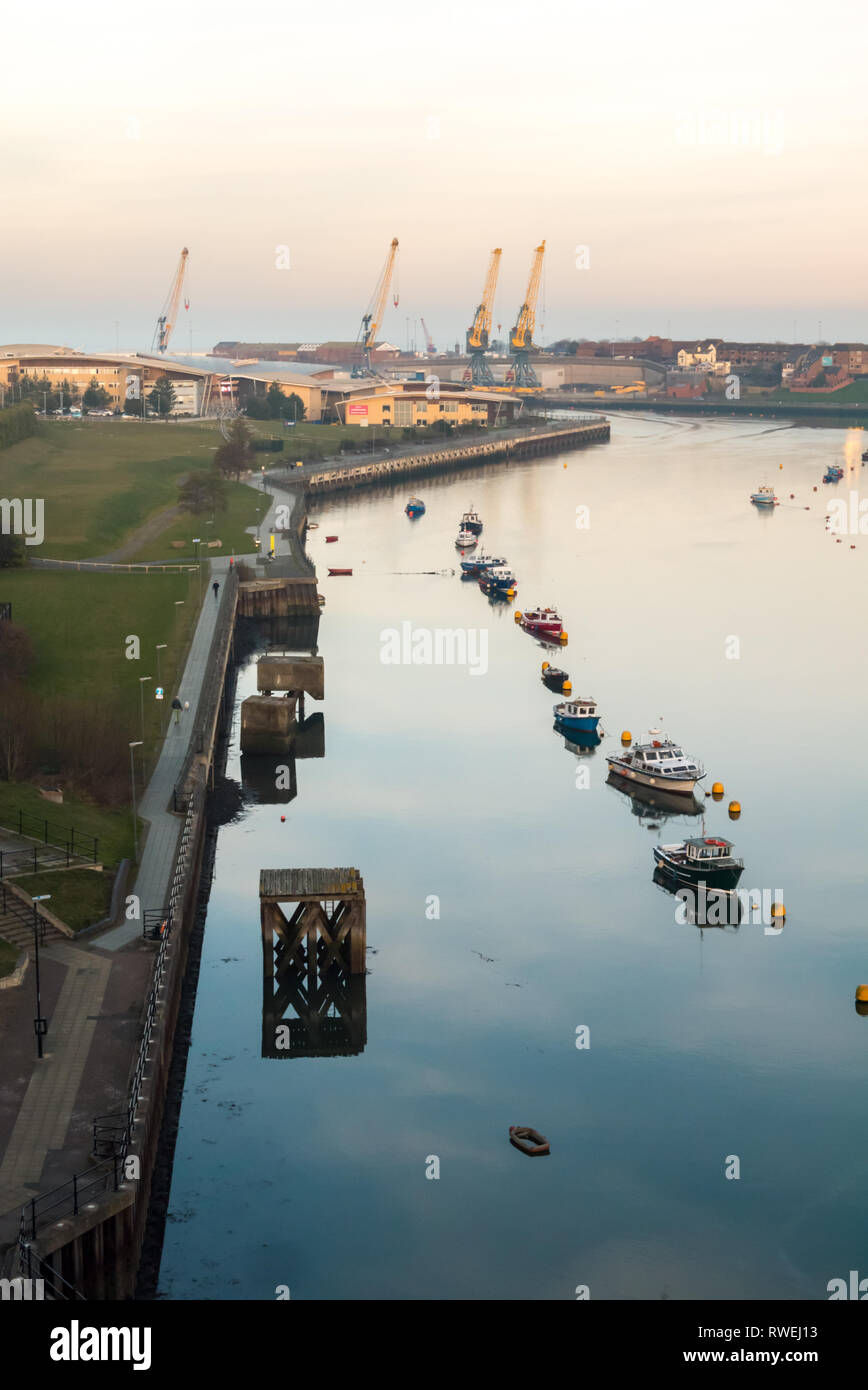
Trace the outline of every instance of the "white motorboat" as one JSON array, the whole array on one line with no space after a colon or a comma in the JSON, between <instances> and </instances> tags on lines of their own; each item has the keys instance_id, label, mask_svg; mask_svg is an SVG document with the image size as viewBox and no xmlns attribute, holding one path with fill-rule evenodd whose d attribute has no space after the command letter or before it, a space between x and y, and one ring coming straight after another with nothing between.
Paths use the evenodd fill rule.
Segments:
<instances>
[{"instance_id":1,"label":"white motorboat","mask_svg":"<svg viewBox=\"0 0 868 1390\"><path fill-rule=\"evenodd\" d=\"M703 766L684 752L682 748L658 730L649 730L650 742L636 743L620 756L608 756L607 761L610 769L626 781L641 786L662 789L681 795L691 796L697 783L707 775Z\"/></svg>"}]
</instances>

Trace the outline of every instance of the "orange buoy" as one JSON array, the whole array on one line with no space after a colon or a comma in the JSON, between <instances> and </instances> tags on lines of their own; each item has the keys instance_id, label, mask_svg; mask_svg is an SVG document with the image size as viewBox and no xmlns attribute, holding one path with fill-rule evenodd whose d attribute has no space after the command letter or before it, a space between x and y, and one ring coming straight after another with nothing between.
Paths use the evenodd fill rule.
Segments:
<instances>
[{"instance_id":1,"label":"orange buoy","mask_svg":"<svg viewBox=\"0 0 868 1390\"><path fill-rule=\"evenodd\" d=\"M868 985L862 984L857 987L856 992L856 1000L860 1002L868 1002Z\"/></svg>"},{"instance_id":2,"label":"orange buoy","mask_svg":"<svg viewBox=\"0 0 868 1390\"><path fill-rule=\"evenodd\" d=\"M621 734L621 740L622 744L628 744L632 742L632 733L628 730L624 730Z\"/></svg>"},{"instance_id":3,"label":"orange buoy","mask_svg":"<svg viewBox=\"0 0 868 1390\"><path fill-rule=\"evenodd\" d=\"M724 785L720 782L715 782L712 787L712 795L716 800L722 797L724 793Z\"/></svg>"},{"instance_id":4,"label":"orange buoy","mask_svg":"<svg viewBox=\"0 0 868 1390\"><path fill-rule=\"evenodd\" d=\"M510 1126L509 1133L510 1143L524 1153L530 1156L548 1156L550 1152L550 1146L546 1138L533 1128L525 1127Z\"/></svg>"},{"instance_id":5,"label":"orange buoy","mask_svg":"<svg viewBox=\"0 0 868 1390\"><path fill-rule=\"evenodd\" d=\"M741 813L741 804L737 801L734 800L729 803L728 812L731 819L738 819Z\"/></svg>"}]
</instances>

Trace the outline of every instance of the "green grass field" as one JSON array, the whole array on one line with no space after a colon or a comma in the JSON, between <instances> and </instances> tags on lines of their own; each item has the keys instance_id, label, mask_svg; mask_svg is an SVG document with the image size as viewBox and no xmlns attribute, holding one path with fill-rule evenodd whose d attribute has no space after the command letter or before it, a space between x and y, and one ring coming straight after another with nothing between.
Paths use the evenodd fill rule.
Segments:
<instances>
[{"instance_id":1,"label":"green grass field","mask_svg":"<svg viewBox=\"0 0 868 1390\"><path fill-rule=\"evenodd\" d=\"M109 869L114 869L122 858L132 858L133 852L132 819L130 810L106 810L89 801L65 796L62 806L47 802L32 784L0 781L0 825L17 832L19 808L40 819L47 819L50 826L66 829L74 826L77 832L98 838L98 860Z\"/></svg>"},{"instance_id":2,"label":"green grass field","mask_svg":"<svg viewBox=\"0 0 868 1390\"><path fill-rule=\"evenodd\" d=\"M216 511L213 518L210 512L198 515L186 513L173 522L154 539L143 544L129 557L132 562L147 560L177 560L181 557L192 557L195 553L194 538L199 537L201 541L199 552L202 559L241 554L253 554L255 549L252 539L246 528L256 524L258 515L264 515L271 503L271 496L260 489L229 481L225 485L226 511ZM207 541L221 539L222 547L209 549ZM178 541L183 542L183 549L172 545Z\"/></svg>"},{"instance_id":3,"label":"green grass field","mask_svg":"<svg viewBox=\"0 0 868 1390\"><path fill-rule=\"evenodd\" d=\"M108 913L111 897L112 875L88 869L71 869L60 871L39 873L16 878L14 883L30 895L50 894L49 910L77 932L101 920Z\"/></svg>"},{"instance_id":4,"label":"green grass field","mask_svg":"<svg viewBox=\"0 0 868 1390\"><path fill-rule=\"evenodd\" d=\"M11 945L0 937L0 978L9 975L15 967L19 952L18 948Z\"/></svg>"}]
</instances>

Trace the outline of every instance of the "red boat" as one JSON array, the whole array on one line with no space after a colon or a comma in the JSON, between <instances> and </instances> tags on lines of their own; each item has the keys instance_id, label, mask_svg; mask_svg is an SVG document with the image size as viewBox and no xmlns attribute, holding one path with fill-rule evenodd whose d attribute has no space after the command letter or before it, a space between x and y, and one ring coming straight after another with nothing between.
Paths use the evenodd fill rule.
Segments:
<instances>
[{"instance_id":1,"label":"red boat","mask_svg":"<svg viewBox=\"0 0 868 1390\"><path fill-rule=\"evenodd\" d=\"M336 535L328 535L324 538L326 543L336 542L340 538Z\"/></svg>"},{"instance_id":2,"label":"red boat","mask_svg":"<svg viewBox=\"0 0 868 1390\"><path fill-rule=\"evenodd\" d=\"M515 614L515 620L525 631L546 636L559 637L563 630L562 621L556 610L549 608L541 609L537 609Z\"/></svg>"},{"instance_id":3,"label":"red boat","mask_svg":"<svg viewBox=\"0 0 868 1390\"><path fill-rule=\"evenodd\" d=\"M328 568L328 576L351 576L353 572L352 568Z\"/></svg>"}]
</instances>

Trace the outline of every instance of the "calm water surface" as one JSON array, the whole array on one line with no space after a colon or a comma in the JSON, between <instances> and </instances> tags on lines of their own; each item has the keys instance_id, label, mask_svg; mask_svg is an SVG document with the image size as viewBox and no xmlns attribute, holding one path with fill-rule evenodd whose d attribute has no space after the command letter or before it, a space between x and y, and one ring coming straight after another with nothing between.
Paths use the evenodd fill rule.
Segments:
<instances>
[{"instance_id":1,"label":"calm water surface","mask_svg":"<svg viewBox=\"0 0 868 1390\"><path fill-rule=\"evenodd\" d=\"M860 434L767 423L614 417L611 445L421 486L428 513L413 523L402 512L409 489L321 505L310 546L327 600L319 635L326 671L325 758L297 761L298 797L285 807L247 799L241 818L220 829L160 1283L164 1298L260 1299L288 1284L293 1299L423 1298L570 1299L586 1283L592 1298L825 1298L828 1280L866 1266L868 1021L853 1010L854 987L868 978L865 920L866 648L863 616L868 540L825 534L824 505L860 484ZM257 890L260 867L356 865L366 882L368 931L367 1042L361 1056L262 1058L262 961ZM688 822L644 815L606 781L605 755L652 726L664 727L726 785L723 803L707 802L706 830L732 838L746 865L741 886L782 890L788 921L779 937L749 923L724 931L677 923L675 901L652 881L652 845L689 834ZM484 548L506 555L520 577L516 607L559 606L570 645L553 659L571 672L574 692L598 698L606 738L579 758L552 729L553 698L538 678L546 652L472 584L435 571L457 569L456 524L472 500L485 520ZM488 669L381 664L381 632L408 619L415 627L488 629ZM550 1138L551 1158L528 1160L507 1143L510 1124L534 1125ZM786 504L764 516L747 499L759 483L773 483ZM835 490L819 485L825 463L851 456L856 466ZM253 663L240 674L238 700L256 690ZM353 579L325 578L326 563L354 567ZM236 731L227 774L242 781ZM428 895L440 896L439 921L425 916ZM576 529L576 507L590 508L590 528ZM740 1179L725 1178L728 1155L740 1159ZM578 1026L590 1028L590 1049L575 1048ZM430 1155L440 1158L440 1180L425 1179ZM737 824L726 816L731 796L744 806Z\"/></svg>"}]
</instances>

